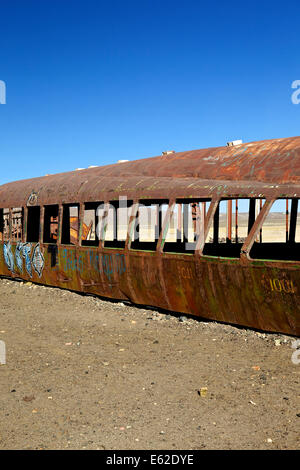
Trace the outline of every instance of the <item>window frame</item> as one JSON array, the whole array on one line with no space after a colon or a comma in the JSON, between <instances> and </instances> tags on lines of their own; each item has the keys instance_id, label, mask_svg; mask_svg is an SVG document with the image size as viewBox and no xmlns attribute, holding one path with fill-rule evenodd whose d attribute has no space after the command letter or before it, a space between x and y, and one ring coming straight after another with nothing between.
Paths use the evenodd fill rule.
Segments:
<instances>
[{"instance_id":1,"label":"window frame","mask_svg":"<svg viewBox=\"0 0 300 470\"><path fill-rule=\"evenodd\" d=\"M25 227L24 231L25 233L24 237L26 241L26 243L40 243L41 241L41 235L43 228L43 206L37 205L35 206L27 206L25 212ZM39 209L38 228L38 234L39 232L38 240L30 240L28 239L29 221L29 212Z\"/></svg>"},{"instance_id":2,"label":"window frame","mask_svg":"<svg viewBox=\"0 0 300 470\"><path fill-rule=\"evenodd\" d=\"M269 200L263 195L250 197L250 196L245 195L240 197L234 196L224 196L216 198L212 198L209 210L206 218L205 225L204 244L199 243L199 249L194 253L206 259L218 260L216 259L229 260L232 262L243 260L253 261L248 257L248 246L254 235L253 245L255 237L259 236L260 228L258 225L259 221L263 216L267 208L266 204ZM235 246L240 245L240 249L239 256L234 257L215 254L205 254L204 251L211 228L213 228L213 234L214 240L219 240L219 227L215 228L215 221L218 216L219 219L219 208L222 201L234 201L237 200L249 200L248 232L248 234L243 243L231 242L227 240L223 245ZM255 212L255 203L260 200L265 202L260 206L260 210L256 217ZM253 206L251 210L251 201L253 201ZM216 245L221 244L214 241ZM228 218L228 212L226 214ZM233 224L231 228L233 229Z\"/></svg>"},{"instance_id":3,"label":"window frame","mask_svg":"<svg viewBox=\"0 0 300 470\"><path fill-rule=\"evenodd\" d=\"M158 198L148 199L139 198L138 200L134 200L133 202L131 214L128 226L128 233L127 248L130 252L134 252L151 253L161 252L161 246L162 240L163 228L166 222L166 215L164 220L162 220L162 212L160 209L158 213L159 217L158 239L153 242L144 242L138 241L139 244L146 243L151 243L155 244L155 249L143 249L135 246L131 246L136 242L133 239L137 224L139 227L139 207L141 206L148 207L156 205L158 206L167 205L167 214L172 200L163 198L161 199Z\"/></svg>"},{"instance_id":4,"label":"window frame","mask_svg":"<svg viewBox=\"0 0 300 470\"><path fill-rule=\"evenodd\" d=\"M298 264L300 263L300 259L296 260L297 259L271 258L255 258L251 256L251 251L253 247L257 237L259 231L263 230L263 226L272 208L277 201L282 200L298 200L296 216L295 233L296 237L298 215L300 207L299 200L300 202L300 197L286 196L284 197L279 197L267 199L265 204L263 207L263 213L257 219L257 224L256 231L252 230L248 237L248 242L244 245L242 254L241 258L246 259L251 262L256 263L285 263L283 264L289 263ZM273 242L275 246L289 244L289 239L286 238L286 242ZM290 235L291 222L290 218L288 225L288 232ZM295 241L291 245L295 248L300 242ZM272 242L266 242L265 245L270 245ZM260 245L264 245L263 240ZM300 224L299 227L300 230Z\"/></svg>"},{"instance_id":5,"label":"window frame","mask_svg":"<svg viewBox=\"0 0 300 470\"><path fill-rule=\"evenodd\" d=\"M41 229L41 233L42 241L43 245L52 245L56 246L59 244L60 236L61 216L60 205L58 204L50 204L48 205L44 205L42 208L42 215L41 213L42 218ZM51 207L57 207L57 220L57 240L52 242L50 241L45 241L45 229L46 229L45 225L46 217L45 219L46 214L46 210ZM51 223L51 219L49 222L49 228L50 230Z\"/></svg>"},{"instance_id":6,"label":"window frame","mask_svg":"<svg viewBox=\"0 0 300 470\"><path fill-rule=\"evenodd\" d=\"M60 210L59 212L60 216L59 240L58 244L62 246L73 247L80 246L81 234L81 204L77 202L75 203L64 203L59 206ZM75 243L71 243L71 231L72 227L71 224L71 215L70 210L72 207L76 207L78 212L77 213L77 238ZM67 226L68 228L68 239L69 243L64 242L64 235L65 211L67 209L69 209L68 216L69 221Z\"/></svg>"},{"instance_id":7,"label":"window frame","mask_svg":"<svg viewBox=\"0 0 300 470\"><path fill-rule=\"evenodd\" d=\"M165 220L166 224L162 239L161 251L162 251L164 255L197 256L201 254L208 214L214 199L207 197L196 197L194 198L177 198L174 200L170 200L169 209L169 213ZM196 237L196 241L192 242L188 242L190 224L189 215L189 210L185 213L184 207L180 209L180 218L177 215L177 223L180 219L180 228L183 240L181 242L182 246L186 243L196 244L194 250L180 251L165 251L166 242L171 245L172 243L177 244L177 242L167 242L166 240L168 231L170 227L171 219L175 213L177 207L184 205L203 204L201 209L196 207L195 216L193 219L193 213L191 208L192 223L194 224L193 229L194 237ZM206 204L209 203L208 211L204 205ZM188 224L186 230L186 223Z\"/></svg>"}]
</instances>

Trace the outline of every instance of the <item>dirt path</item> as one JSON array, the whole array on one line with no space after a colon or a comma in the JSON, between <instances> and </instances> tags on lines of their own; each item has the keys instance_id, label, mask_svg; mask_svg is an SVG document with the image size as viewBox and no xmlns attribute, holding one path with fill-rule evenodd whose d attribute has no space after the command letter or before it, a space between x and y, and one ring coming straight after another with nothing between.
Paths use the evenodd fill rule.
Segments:
<instances>
[{"instance_id":1,"label":"dirt path","mask_svg":"<svg viewBox=\"0 0 300 470\"><path fill-rule=\"evenodd\" d=\"M0 449L7 449L283 449L299 449L300 407L300 366L291 362L293 338L281 335L264 334L220 324L189 320L157 312L60 290L1 279L0 284L0 340L5 341L7 350L6 365L0 365Z\"/></svg>"}]
</instances>

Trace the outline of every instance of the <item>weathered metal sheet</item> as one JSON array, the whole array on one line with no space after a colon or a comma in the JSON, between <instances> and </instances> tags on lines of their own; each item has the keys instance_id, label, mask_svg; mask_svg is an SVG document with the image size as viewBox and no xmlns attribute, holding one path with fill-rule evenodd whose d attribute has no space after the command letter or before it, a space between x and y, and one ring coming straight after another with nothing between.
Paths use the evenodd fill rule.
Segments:
<instances>
[{"instance_id":1,"label":"weathered metal sheet","mask_svg":"<svg viewBox=\"0 0 300 470\"><path fill-rule=\"evenodd\" d=\"M263 330L283 332L294 335L300 335L300 291L300 264L288 264L277 262L253 262L248 265L242 265L239 260L212 259L198 258L194 256L137 252L126 252L106 249L102 251L84 247L59 247L54 264L52 255L45 245L40 247L46 262L40 277L35 269L27 270L24 265L21 273L15 262L13 271L9 270L3 256L3 249L0 253L0 271L2 275L20 278L34 282L84 292L96 294L109 298L132 301L137 304L151 305L165 309L189 314L213 320L246 326ZM14 259L16 259L16 243L11 248Z\"/></svg>"},{"instance_id":2,"label":"weathered metal sheet","mask_svg":"<svg viewBox=\"0 0 300 470\"><path fill-rule=\"evenodd\" d=\"M275 195L299 196L300 190L300 137L281 139L246 144L236 147L223 147L185 152L77 171L16 182L0 186L0 203L2 207L14 207L29 198L31 194L36 194L41 204L65 203L74 202L74 197L79 202L117 199L119 195L125 195L129 198L138 197L200 197L226 196L229 192L234 196Z\"/></svg>"},{"instance_id":3,"label":"weathered metal sheet","mask_svg":"<svg viewBox=\"0 0 300 470\"><path fill-rule=\"evenodd\" d=\"M0 244L0 274L29 280L33 282L101 295L110 298L128 300L138 304L145 304L216 320L271 331L278 331L298 336L300 332L300 262L254 261L247 256L247 242L240 259L204 257L200 251L194 255L164 253L158 248L156 252L131 251L127 245L124 250L73 246L23 242L16 243L8 242ZM154 158L26 180L0 186L0 208L24 207L37 204L41 205L101 201L108 202L124 195L133 200L144 199L211 198L215 201L223 197L265 197L270 200L280 197L300 197L300 137L284 139L247 144L237 147L226 147L171 154ZM253 238L254 229L250 234L248 242Z\"/></svg>"}]
</instances>

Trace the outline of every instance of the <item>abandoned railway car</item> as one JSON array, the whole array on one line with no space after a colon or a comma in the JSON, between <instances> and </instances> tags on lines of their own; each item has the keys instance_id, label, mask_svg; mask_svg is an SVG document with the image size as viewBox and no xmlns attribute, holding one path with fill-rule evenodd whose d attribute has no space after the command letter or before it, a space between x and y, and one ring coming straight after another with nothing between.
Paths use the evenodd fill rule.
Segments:
<instances>
[{"instance_id":1,"label":"abandoned railway car","mask_svg":"<svg viewBox=\"0 0 300 470\"><path fill-rule=\"evenodd\" d=\"M295 137L219 147L178 153L166 152L157 157L90 168L0 185L0 275L102 296L193 315L208 319L270 331L300 335L300 221L299 208L300 186L300 137Z\"/></svg>"}]
</instances>

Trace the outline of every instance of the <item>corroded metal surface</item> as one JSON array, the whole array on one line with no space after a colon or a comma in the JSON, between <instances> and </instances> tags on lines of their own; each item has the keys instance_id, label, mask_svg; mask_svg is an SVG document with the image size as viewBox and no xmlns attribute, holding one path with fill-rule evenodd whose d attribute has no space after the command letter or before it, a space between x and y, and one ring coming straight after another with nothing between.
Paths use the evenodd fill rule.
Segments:
<instances>
[{"instance_id":1,"label":"corroded metal surface","mask_svg":"<svg viewBox=\"0 0 300 470\"><path fill-rule=\"evenodd\" d=\"M3 249L0 255L0 266L1 274L48 285L101 295L110 298L131 301L138 304L150 305L173 311L181 312L219 321L271 331L278 331L298 336L300 332L300 311L299 304L300 266L296 263L253 262L249 265L242 265L238 259L207 259L184 255L135 252L124 252L106 249L101 250L79 247L59 247L54 265L51 250L46 246L40 246L46 261L41 278L33 268L30 276L24 267L21 273L15 264L14 273L8 269L3 257ZM12 245L12 252L15 253L16 245Z\"/></svg>"},{"instance_id":2,"label":"corroded metal surface","mask_svg":"<svg viewBox=\"0 0 300 470\"><path fill-rule=\"evenodd\" d=\"M0 258L0 274L108 297L195 315L206 318L272 331L278 331L296 335L300 334L300 262L254 261L249 258L249 248L254 239L258 225L266 215L262 211L243 247L240 259L220 258L204 256L200 245L194 255L165 253L161 251L162 234L156 252L133 251L129 249L128 238L125 249L107 249L100 244L99 248L64 245L19 242L1 243ZM112 201L123 195L134 201L141 199L168 199L173 202L177 198L211 198L212 202L207 218L211 218L220 198L231 197L264 197L270 202L279 197L300 197L300 137L240 145L236 147L226 147L171 154L154 158L26 180L0 186L0 208L25 207L37 205ZM209 227L206 220L206 236Z\"/></svg>"},{"instance_id":3,"label":"corroded metal surface","mask_svg":"<svg viewBox=\"0 0 300 470\"><path fill-rule=\"evenodd\" d=\"M205 195L211 197L216 195L225 197L229 192L234 195L281 195L298 196L300 185L300 137L280 139L247 144L236 147L223 147L185 152L111 165L21 181L0 186L0 203L12 207L29 198L31 194L38 195L41 204L48 204L74 201L74 195L80 201L92 201L117 199L122 194L132 197L183 197Z\"/></svg>"},{"instance_id":4,"label":"corroded metal surface","mask_svg":"<svg viewBox=\"0 0 300 470\"><path fill-rule=\"evenodd\" d=\"M231 147L221 147L177 153L122 164L122 168L112 165L102 168L102 175L107 176L130 176L135 175L186 178L195 178L240 181L256 181L280 183L295 183L300 182L300 137L279 139L248 143Z\"/></svg>"}]
</instances>

